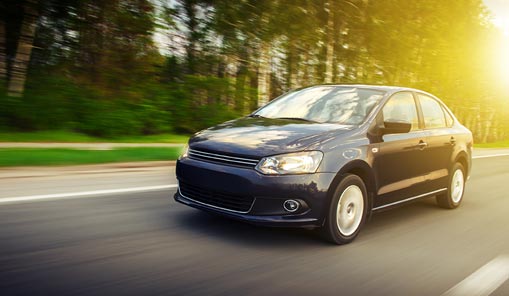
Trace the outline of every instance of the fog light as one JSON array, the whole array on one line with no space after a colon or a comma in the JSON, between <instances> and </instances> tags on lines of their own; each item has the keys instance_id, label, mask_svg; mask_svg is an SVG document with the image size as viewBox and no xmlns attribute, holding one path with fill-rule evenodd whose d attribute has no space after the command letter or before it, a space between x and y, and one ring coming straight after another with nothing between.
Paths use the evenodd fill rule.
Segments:
<instances>
[{"instance_id":1,"label":"fog light","mask_svg":"<svg viewBox=\"0 0 509 296\"><path fill-rule=\"evenodd\" d=\"M300 208L300 204L298 201L294 200L286 200L283 204L283 206L286 211L291 212L291 213L296 211Z\"/></svg>"}]
</instances>

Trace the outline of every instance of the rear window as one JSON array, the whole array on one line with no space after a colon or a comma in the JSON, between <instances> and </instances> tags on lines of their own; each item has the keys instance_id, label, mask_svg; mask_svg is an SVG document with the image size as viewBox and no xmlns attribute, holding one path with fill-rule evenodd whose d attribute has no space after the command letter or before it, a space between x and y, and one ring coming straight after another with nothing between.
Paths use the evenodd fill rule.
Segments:
<instances>
[{"instance_id":1,"label":"rear window","mask_svg":"<svg viewBox=\"0 0 509 296\"><path fill-rule=\"evenodd\" d=\"M444 112L439 102L433 98L422 94L418 94L419 99L424 119L425 128L441 128L447 126L445 117Z\"/></svg>"}]
</instances>

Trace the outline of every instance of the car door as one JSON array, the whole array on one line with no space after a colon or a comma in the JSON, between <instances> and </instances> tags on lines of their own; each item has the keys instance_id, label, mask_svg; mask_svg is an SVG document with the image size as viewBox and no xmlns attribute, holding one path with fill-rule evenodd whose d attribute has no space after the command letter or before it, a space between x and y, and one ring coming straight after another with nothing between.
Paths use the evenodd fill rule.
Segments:
<instances>
[{"instance_id":1,"label":"car door","mask_svg":"<svg viewBox=\"0 0 509 296\"><path fill-rule=\"evenodd\" d=\"M427 147L426 139L428 133L422 129L422 124L419 119L417 106L414 96L411 92L399 92L391 96L378 115L377 122L383 124L384 121L391 121L408 122L412 124L410 132L397 134L388 134L381 136L377 152L373 153L374 157L373 164L377 181L377 197L374 202L375 209L384 207L415 196L420 194L426 173L426 160L423 156Z\"/></svg>"},{"instance_id":2,"label":"car door","mask_svg":"<svg viewBox=\"0 0 509 296\"><path fill-rule=\"evenodd\" d=\"M425 152L427 174L426 175L426 188L428 192L445 188L447 187L449 170L451 165L454 146L457 140L451 132L450 126L452 123L452 119L446 112L443 107L441 102L430 96L417 92L417 96L423 118L424 128L428 133L427 142L428 146Z\"/></svg>"}]
</instances>

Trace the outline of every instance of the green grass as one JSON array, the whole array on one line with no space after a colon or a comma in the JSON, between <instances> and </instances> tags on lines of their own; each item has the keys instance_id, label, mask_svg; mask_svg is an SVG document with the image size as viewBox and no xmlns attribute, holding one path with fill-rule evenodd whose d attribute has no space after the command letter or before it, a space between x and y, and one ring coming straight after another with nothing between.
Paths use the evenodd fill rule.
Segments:
<instances>
[{"instance_id":1,"label":"green grass","mask_svg":"<svg viewBox=\"0 0 509 296\"><path fill-rule=\"evenodd\" d=\"M474 146L476 148L509 148L509 140L506 140L497 142L489 143L481 143L479 144L475 143Z\"/></svg>"},{"instance_id":2,"label":"green grass","mask_svg":"<svg viewBox=\"0 0 509 296\"><path fill-rule=\"evenodd\" d=\"M170 134L166 134L142 136L131 136L112 138L98 138L79 133L67 131L38 131L36 132L0 132L0 142L85 142L89 143L98 142L108 142L131 143L186 143L190 136L184 135Z\"/></svg>"},{"instance_id":3,"label":"green grass","mask_svg":"<svg viewBox=\"0 0 509 296\"><path fill-rule=\"evenodd\" d=\"M0 149L0 167L11 166L36 166L59 165L70 165L102 163L119 162L146 161L165 160L173 160L177 159L181 152L182 148L178 147L139 147L135 148L121 148L110 150L86 150L64 149L26 149L10 148Z\"/></svg>"}]
</instances>

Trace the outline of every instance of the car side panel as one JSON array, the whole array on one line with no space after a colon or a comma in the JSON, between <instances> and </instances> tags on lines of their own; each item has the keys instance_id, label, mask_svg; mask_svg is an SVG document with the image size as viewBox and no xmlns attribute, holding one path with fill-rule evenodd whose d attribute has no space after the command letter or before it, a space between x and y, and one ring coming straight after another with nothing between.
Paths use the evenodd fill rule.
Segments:
<instances>
[{"instance_id":1,"label":"car side panel","mask_svg":"<svg viewBox=\"0 0 509 296\"><path fill-rule=\"evenodd\" d=\"M427 132L421 130L404 134L384 135L383 142L379 144L379 150L374 159L373 166L378 186L374 203L374 208L392 203L420 194L424 188L422 184L425 180L425 176L427 173L426 166L425 150L418 144L425 141L427 136Z\"/></svg>"},{"instance_id":2,"label":"car side panel","mask_svg":"<svg viewBox=\"0 0 509 296\"><path fill-rule=\"evenodd\" d=\"M424 156L427 160L425 163L427 173L425 180L426 189L429 191L434 191L440 189L447 188L449 177L449 171L452 166L452 161L453 149L459 139L459 135L453 135L453 129L449 128L440 128L438 129L434 129L428 130L429 134L427 140L428 145L424 151Z\"/></svg>"}]
</instances>

